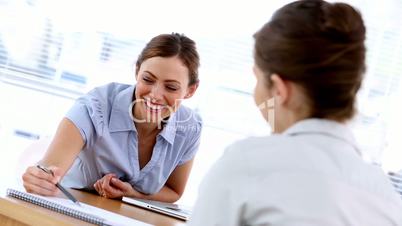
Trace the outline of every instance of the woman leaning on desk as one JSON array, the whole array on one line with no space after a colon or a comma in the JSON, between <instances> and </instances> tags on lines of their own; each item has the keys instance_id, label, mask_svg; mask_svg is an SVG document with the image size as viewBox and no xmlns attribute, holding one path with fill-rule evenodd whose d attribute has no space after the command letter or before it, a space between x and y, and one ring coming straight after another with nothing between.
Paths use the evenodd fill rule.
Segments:
<instances>
[{"instance_id":1,"label":"woman leaning on desk","mask_svg":"<svg viewBox=\"0 0 402 226\"><path fill-rule=\"evenodd\" d=\"M55 195L58 191L54 184L61 179L62 184L68 187L91 190L95 189L100 195L110 198L118 198L126 196L170 202L174 202L180 198L184 190L192 165L194 156L199 146L201 127L201 119L190 109L180 105L181 101L191 97L198 87L198 76L199 58L194 41L183 35L174 33L160 35L152 39L143 50L136 63L136 86L114 83L96 88L77 100L60 124L54 138L40 164L48 167L55 173L54 177L43 172L35 166L29 167L23 175L24 188L29 192L45 195Z\"/></svg>"},{"instance_id":2,"label":"woman leaning on desk","mask_svg":"<svg viewBox=\"0 0 402 226\"><path fill-rule=\"evenodd\" d=\"M226 152L207 175L201 185L199 197L192 216L188 225L222 225L323 226L391 226L402 225L402 204L401 200L380 168L363 162L359 150L351 132L345 124L354 114L356 94L361 84L365 67L365 27L360 14L351 6L341 3L330 3L319 0L302 0L291 3L276 11L271 20L255 34L254 58L255 62L254 71L257 81L254 93L254 99L264 117L270 124L274 132L272 136L251 138L238 142L227 148Z\"/></svg>"}]
</instances>

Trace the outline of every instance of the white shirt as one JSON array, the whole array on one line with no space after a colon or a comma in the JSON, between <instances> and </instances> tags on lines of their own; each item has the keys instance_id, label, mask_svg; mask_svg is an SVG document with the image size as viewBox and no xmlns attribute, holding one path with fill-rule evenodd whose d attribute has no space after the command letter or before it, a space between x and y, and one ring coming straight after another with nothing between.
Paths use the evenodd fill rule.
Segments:
<instances>
[{"instance_id":1,"label":"white shirt","mask_svg":"<svg viewBox=\"0 0 402 226\"><path fill-rule=\"evenodd\" d=\"M223 156L208 173L200 187L200 193L191 218L188 225L220 225L224 226L241 225L309 226L393 226L402 225L402 201L380 168L366 163L362 160L352 134L347 127L334 121L315 119L309 119L298 122L282 134L267 137L251 138L238 142L228 147Z\"/></svg>"}]
</instances>

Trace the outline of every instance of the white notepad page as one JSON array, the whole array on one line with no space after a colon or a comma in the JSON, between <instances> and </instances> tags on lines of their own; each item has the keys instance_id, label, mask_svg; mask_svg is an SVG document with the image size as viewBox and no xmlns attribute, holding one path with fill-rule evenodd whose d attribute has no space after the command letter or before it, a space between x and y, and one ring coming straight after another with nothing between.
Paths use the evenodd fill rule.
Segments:
<instances>
[{"instance_id":1,"label":"white notepad page","mask_svg":"<svg viewBox=\"0 0 402 226\"><path fill-rule=\"evenodd\" d=\"M127 226L132 225L137 226L144 226L151 225L140 221L127 217L93 206L80 202L80 206L76 205L70 200L65 198L53 197L47 197L33 194L29 193L29 195L35 196L41 199L54 203L82 212L102 218L106 220L104 223L107 225L120 226Z\"/></svg>"}]
</instances>

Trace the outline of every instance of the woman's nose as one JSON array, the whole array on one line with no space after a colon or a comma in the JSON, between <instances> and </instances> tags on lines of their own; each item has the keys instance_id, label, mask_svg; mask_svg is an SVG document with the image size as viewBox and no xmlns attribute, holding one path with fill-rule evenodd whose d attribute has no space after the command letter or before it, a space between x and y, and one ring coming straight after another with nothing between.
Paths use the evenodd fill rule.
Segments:
<instances>
[{"instance_id":1,"label":"woman's nose","mask_svg":"<svg viewBox=\"0 0 402 226\"><path fill-rule=\"evenodd\" d=\"M152 87L150 95L154 100L158 100L162 99L163 95L163 87L161 85L157 84L156 84Z\"/></svg>"}]
</instances>

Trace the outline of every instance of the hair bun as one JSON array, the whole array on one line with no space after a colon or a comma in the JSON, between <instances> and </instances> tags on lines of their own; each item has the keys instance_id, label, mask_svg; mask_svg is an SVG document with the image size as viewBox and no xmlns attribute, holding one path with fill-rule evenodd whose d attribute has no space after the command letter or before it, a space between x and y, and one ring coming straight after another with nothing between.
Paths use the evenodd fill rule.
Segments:
<instances>
[{"instance_id":1,"label":"hair bun","mask_svg":"<svg viewBox=\"0 0 402 226\"><path fill-rule=\"evenodd\" d=\"M349 5L344 3L336 3L332 4L326 4L322 5L323 11L322 25L324 32L334 39L341 41L351 41L353 42L364 41L365 37L365 28L364 23L361 16L359 12Z\"/></svg>"}]
</instances>

